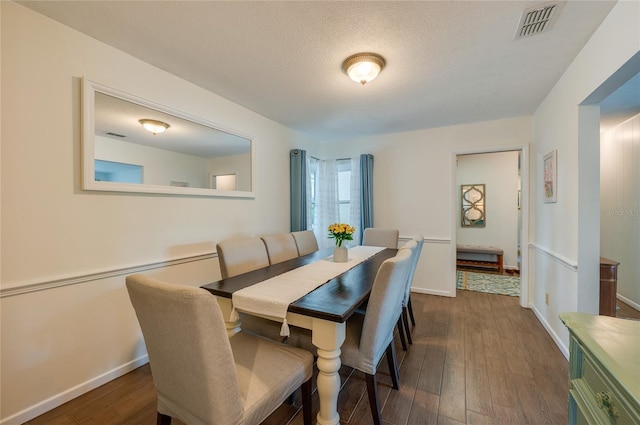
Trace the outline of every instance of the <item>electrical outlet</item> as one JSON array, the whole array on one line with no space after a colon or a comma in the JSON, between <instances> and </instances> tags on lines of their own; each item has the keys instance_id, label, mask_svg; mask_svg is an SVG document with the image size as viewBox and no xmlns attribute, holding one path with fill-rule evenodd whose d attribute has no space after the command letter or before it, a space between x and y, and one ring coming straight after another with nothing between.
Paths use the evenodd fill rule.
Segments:
<instances>
[{"instance_id":1,"label":"electrical outlet","mask_svg":"<svg viewBox=\"0 0 640 425\"><path fill-rule=\"evenodd\" d=\"M548 305L549 305L549 299L550 297L548 292L546 293L545 294L545 304Z\"/></svg>"}]
</instances>

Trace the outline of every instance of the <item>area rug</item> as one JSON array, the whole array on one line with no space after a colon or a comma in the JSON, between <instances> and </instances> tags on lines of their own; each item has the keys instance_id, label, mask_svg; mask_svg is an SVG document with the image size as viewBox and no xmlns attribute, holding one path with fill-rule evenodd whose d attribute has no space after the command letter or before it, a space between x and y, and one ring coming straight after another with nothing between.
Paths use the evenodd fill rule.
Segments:
<instances>
[{"instance_id":1,"label":"area rug","mask_svg":"<svg viewBox=\"0 0 640 425\"><path fill-rule=\"evenodd\" d=\"M511 296L520 296L520 278L517 276L510 276L457 270L457 289L469 290Z\"/></svg>"}]
</instances>

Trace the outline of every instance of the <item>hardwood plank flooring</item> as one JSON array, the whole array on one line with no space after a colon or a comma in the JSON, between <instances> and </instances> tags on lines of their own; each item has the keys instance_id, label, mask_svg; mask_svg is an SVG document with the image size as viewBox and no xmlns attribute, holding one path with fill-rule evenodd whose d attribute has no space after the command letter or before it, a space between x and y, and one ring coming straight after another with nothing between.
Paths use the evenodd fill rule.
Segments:
<instances>
[{"instance_id":1,"label":"hardwood plank flooring","mask_svg":"<svg viewBox=\"0 0 640 425\"><path fill-rule=\"evenodd\" d=\"M617 300L617 306L618 310L616 316L616 317L621 318L640 320L640 312L633 307L627 304L620 300Z\"/></svg>"},{"instance_id":2,"label":"hardwood plank flooring","mask_svg":"<svg viewBox=\"0 0 640 425\"><path fill-rule=\"evenodd\" d=\"M458 291L456 299L419 294L411 294L417 324L412 333L414 342L406 353L396 344L400 369L400 391L392 390L385 359L378 371L379 393L384 425L420 425L501 424L516 425L567 424L568 363L531 311L520 307L518 298L470 291ZM156 419L156 395L149 366L145 365L30 421L28 425L122 424L153 425ZM342 387L339 399L341 425L368 425L372 423L363 373L344 367L341 371ZM302 415L299 394L293 405L283 404L262 425L302 425ZM318 396L314 390L314 417L318 410ZM175 419L172 425L185 425Z\"/></svg>"}]
</instances>

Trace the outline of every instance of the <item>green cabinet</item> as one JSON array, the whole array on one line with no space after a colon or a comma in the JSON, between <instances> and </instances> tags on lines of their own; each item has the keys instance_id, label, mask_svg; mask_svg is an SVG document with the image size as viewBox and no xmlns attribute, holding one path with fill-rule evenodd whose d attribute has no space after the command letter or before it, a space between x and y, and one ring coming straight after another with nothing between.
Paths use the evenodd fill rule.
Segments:
<instances>
[{"instance_id":1,"label":"green cabinet","mask_svg":"<svg viewBox=\"0 0 640 425\"><path fill-rule=\"evenodd\" d=\"M640 321L620 319L604 316L597 316L580 313L562 313L560 318L570 331L569 404L569 424L610 425L640 425Z\"/></svg>"}]
</instances>

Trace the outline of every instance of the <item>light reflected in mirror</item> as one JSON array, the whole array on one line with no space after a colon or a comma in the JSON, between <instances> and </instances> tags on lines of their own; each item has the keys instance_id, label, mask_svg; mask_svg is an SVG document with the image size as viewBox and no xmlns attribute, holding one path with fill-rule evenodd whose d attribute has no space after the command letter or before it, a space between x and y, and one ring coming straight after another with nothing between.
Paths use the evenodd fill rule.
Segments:
<instances>
[{"instance_id":1,"label":"light reflected in mirror","mask_svg":"<svg viewBox=\"0 0 640 425\"><path fill-rule=\"evenodd\" d=\"M213 196L253 197L252 171L253 163L252 138L203 120L85 80L84 88L83 189L135 192L142 192ZM151 130L146 130L140 120L151 120L167 124Z\"/></svg>"}]
</instances>

